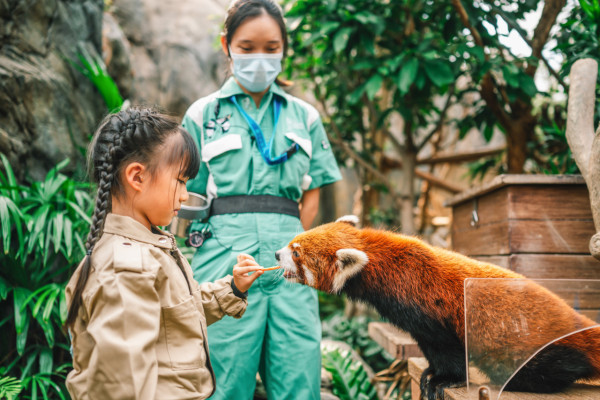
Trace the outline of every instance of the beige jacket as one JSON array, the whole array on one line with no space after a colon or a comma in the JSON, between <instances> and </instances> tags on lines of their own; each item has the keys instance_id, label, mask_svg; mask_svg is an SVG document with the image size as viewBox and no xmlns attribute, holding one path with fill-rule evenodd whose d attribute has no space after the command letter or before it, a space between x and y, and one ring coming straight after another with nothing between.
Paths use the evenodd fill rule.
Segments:
<instances>
[{"instance_id":1,"label":"beige jacket","mask_svg":"<svg viewBox=\"0 0 600 400\"><path fill-rule=\"evenodd\" d=\"M67 375L67 387L73 399L178 399L204 399L212 395L215 385L206 339L206 327L226 315L241 318L246 308L247 302L233 294L230 275L213 283L198 284L193 278L189 264L184 260L185 271L191 288L191 293L182 271L169 252L176 248L174 238L169 233L155 234L133 219L109 213L106 220L104 231L92 254L92 269L83 294L83 302L72 330L73 370ZM67 303L70 303L80 269L78 268L66 288Z\"/></svg>"}]
</instances>

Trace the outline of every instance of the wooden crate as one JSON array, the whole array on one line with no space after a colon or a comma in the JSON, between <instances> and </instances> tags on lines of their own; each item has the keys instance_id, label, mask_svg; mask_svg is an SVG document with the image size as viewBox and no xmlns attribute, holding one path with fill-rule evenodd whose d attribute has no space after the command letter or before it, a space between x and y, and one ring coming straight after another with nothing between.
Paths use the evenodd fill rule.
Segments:
<instances>
[{"instance_id":1,"label":"wooden crate","mask_svg":"<svg viewBox=\"0 0 600 400\"><path fill-rule=\"evenodd\" d=\"M453 250L480 260L504 267L534 279L600 279L600 262L591 256L589 250L589 241L595 230L590 206L588 189L581 175L501 175L485 185L468 190L450 199L445 205L452 207L453 220L451 233ZM595 319L600 309L600 293L584 293L580 311Z\"/></svg>"}]
</instances>

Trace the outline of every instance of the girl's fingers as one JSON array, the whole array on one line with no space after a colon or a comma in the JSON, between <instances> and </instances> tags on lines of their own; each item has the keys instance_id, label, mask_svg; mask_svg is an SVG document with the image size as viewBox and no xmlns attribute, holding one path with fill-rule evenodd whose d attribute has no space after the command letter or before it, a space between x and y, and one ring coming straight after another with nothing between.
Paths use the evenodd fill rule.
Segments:
<instances>
[{"instance_id":1,"label":"girl's fingers","mask_svg":"<svg viewBox=\"0 0 600 400\"><path fill-rule=\"evenodd\" d=\"M248 266L244 266L238 265L236 269L238 270L236 272L241 274L245 274L249 272L256 271L261 271L263 270L261 266L256 265Z\"/></svg>"},{"instance_id":2,"label":"girl's fingers","mask_svg":"<svg viewBox=\"0 0 600 400\"><path fill-rule=\"evenodd\" d=\"M237 258L237 262L239 263L245 260L250 260L254 261L254 258L250 255L243 253L239 254L238 254Z\"/></svg>"}]
</instances>

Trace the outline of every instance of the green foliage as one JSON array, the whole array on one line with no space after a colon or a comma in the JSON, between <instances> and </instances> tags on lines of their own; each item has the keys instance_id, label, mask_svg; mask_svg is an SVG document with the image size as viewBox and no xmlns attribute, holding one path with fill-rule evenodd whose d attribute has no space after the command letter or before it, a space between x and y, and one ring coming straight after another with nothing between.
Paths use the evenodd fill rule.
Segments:
<instances>
[{"instance_id":1,"label":"green foliage","mask_svg":"<svg viewBox=\"0 0 600 400\"><path fill-rule=\"evenodd\" d=\"M0 377L0 399L5 399L9 400L16 399L16 396L20 393L22 389L21 382L17 379L13 377L7 376ZM0 374L4 375L4 369L0 367Z\"/></svg>"},{"instance_id":2,"label":"green foliage","mask_svg":"<svg viewBox=\"0 0 600 400\"><path fill-rule=\"evenodd\" d=\"M376 371L386 368L393 360L390 355L386 353L384 349L371 339L368 333L368 323L378 320L363 315L348 319L341 310L339 310L327 318L322 320L322 332L323 338L328 339L342 341L346 343L351 347Z\"/></svg>"},{"instance_id":3,"label":"green foliage","mask_svg":"<svg viewBox=\"0 0 600 400\"><path fill-rule=\"evenodd\" d=\"M332 374L333 393L342 400L377 400L377 393L370 381L365 370L359 361L353 360L351 352L332 347L321 346L322 364L325 369Z\"/></svg>"},{"instance_id":4,"label":"green foliage","mask_svg":"<svg viewBox=\"0 0 600 400\"><path fill-rule=\"evenodd\" d=\"M63 328L67 312L64 286L76 264L85 254L84 242L89 226L93 202L88 192L89 186L74 181L59 172L67 165L68 160L63 161L48 173L44 181L23 185L18 184L7 158L0 153L5 172L0 171L0 263L3 267L0 271L0 366L4 371L5 376L18 378L23 389L20 398L68 398L64 385L65 374L70 362L68 340Z\"/></svg>"},{"instance_id":5,"label":"green foliage","mask_svg":"<svg viewBox=\"0 0 600 400\"><path fill-rule=\"evenodd\" d=\"M121 108L124 102L117 86L113 79L108 74L104 62L101 57L96 54L92 54L82 47L81 52L77 56L79 60L80 64L70 61L73 66L90 80L100 92L110 112L118 112Z\"/></svg>"},{"instance_id":6,"label":"green foliage","mask_svg":"<svg viewBox=\"0 0 600 400\"><path fill-rule=\"evenodd\" d=\"M324 292L318 291L318 295L319 307L320 318L322 321L327 319L333 315L338 313L345 308L345 297L328 294Z\"/></svg>"}]
</instances>

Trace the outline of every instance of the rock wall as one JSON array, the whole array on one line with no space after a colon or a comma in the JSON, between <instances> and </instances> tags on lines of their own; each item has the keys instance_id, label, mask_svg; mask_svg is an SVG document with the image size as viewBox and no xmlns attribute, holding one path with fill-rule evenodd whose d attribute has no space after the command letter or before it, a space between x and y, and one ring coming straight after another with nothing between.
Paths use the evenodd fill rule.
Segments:
<instances>
[{"instance_id":1,"label":"rock wall","mask_svg":"<svg viewBox=\"0 0 600 400\"><path fill-rule=\"evenodd\" d=\"M218 89L227 77L227 67L225 58L218 44L219 37L229 0L113 0L109 12L119 24L125 35L131 50L130 59L133 77L130 99L132 104L139 104L157 106L163 111L181 117L189 106L197 99ZM117 78L118 86L123 86Z\"/></svg>"},{"instance_id":2,"label":"rock wall","mask_svg":"<svg viewBox=\"0 0 600 400\"><path fill-rule=\"evenodd\" d=\"M102 98L91 82L72 66L68 60L77 60L76 54L83 48L90 52L99 54L101 50L101 37L103 0L5 0L0 3L0 152L6 154L20 179L28 176L37 180L42 179L46 172L58 162L67 157L77 160L70 165L73 169L83 161L82 151L88 143L88 137L107 110Z\"/></svg>"}]
</instances>

